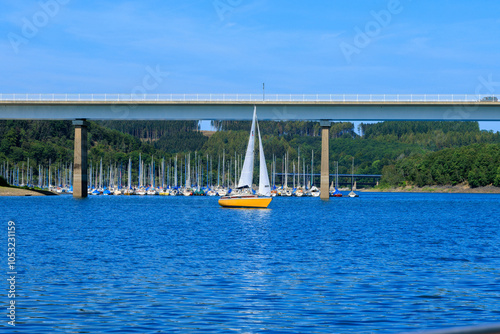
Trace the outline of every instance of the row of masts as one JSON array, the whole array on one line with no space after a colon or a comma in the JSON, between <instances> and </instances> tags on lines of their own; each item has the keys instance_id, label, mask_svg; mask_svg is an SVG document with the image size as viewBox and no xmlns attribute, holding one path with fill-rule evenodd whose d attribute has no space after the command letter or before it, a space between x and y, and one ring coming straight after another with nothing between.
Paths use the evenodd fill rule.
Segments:
<instances>
[{"instance_id":1,"label":"row of masts","mask_svg":"<svg viewBox=\"0 0 500 334\"><path fill-rule=\"evenodd\" d=\"M72 185L73 163L63 164L62 163L52 164L49 160L49 165L47 166L40 165L36 166L30 165L30 161L29 157L26 163L10 163L7 159L0 164L0 175L11 185L24 187L23 186L43 188L48 188L60 186L66 186L71 187Z\"/></svg>"},{"instance_id":2,"label":"row of masts","mask_svg":"<svg viewBox=\"0 0 500 334\"><path fill-rule=\"evenodd\" d=\"M167 160L163 157L157 165L153 156L150 161L145 161L139 154L139 162L133 165L131 157L127 164L109 162L105 167L101 158L97 163L90 161L88 168L88 185L89 189L117 188L174 188L183 187L187 188L218 187L231 188L236 187L243 163L243 156L235 153L234 156L228 155L224 152L215 159L211 156L194 153L194 160L191 159L191 153L186 154L181 158L177 155ZM33 167L28 159L27 163L14 163L7 161L0 162L0 174L10 185L35 187L46 189L61 187L68 189L72 187L72 163L61 163L53 164L49 161L48 166L39 165ZM271 183L273 188L277 186L279 181L281 187L286 189L291 187L308 189L314 185L314 151L311 152L311 165L306 164L306 159L301 156L299 147L297 160L290 160L289 151L281 158L281 166L278 166L276 154L272 156L270 167L271 173ZM193 161L195 166L190 166ZM281 174L277 175L280 168Z\"/></svg>"},{"instance_id":3,"label":"row of masts","mask_svg":"<svg viewBox=\"0 0 500 334\"><path fill-rule=\"evenodd\" d=\"M108 166L108 171L103 174L102 159L97 167L90 164L89 171L89 188L120 187L126 184L129 189L149 187L160 188L176 188L180 187L191 188L198 188L205 187L209 188L220 187L231 188L236 186L242 166L241 156L236 156L232 159L227 159L225 153L217 158L217 171L214 170L214 159L207 155L205 160L195 152L195 166L191 168L191 154L187 154L184 159L172 158L167 161L163 158L157 167L153 157L149 163L139 158L137 181L133 180L132 173L133 168L131 158L126 168L116 164ZM302 174L299 163L292 162L293 173L288 172L288 154L283 158L281 180L287 189L289 177L292 177L293 188L306 187L314 177L303 159ZM277 178L277 165L276 158L274 155L271 164L272 184L276 186Z\"/></svg>"}]
</instances>

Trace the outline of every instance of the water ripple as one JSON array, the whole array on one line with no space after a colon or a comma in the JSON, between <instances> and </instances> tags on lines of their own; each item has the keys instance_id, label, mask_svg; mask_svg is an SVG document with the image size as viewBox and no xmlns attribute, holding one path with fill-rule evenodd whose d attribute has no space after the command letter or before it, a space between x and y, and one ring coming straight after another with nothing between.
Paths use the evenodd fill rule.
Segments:
<instances>
[{"instance_id":1,"label":"water ripple","mask_svg":"<svg viewBox=\"0 0 500 334\"><path fill-rule=\"evenodd\" d=\"M215 198L105 197L76 201L69 197L4 198L0 203L0 209L6 216L15 218L18 229L19 296L18 323L14 332L25 333L196 333L200 332L279 333L387 333L498 321L500 314L500 240L499 195L381 194L364 194L359 200L341 199L324 202L314 199L277 198L272 202L270 210L231 210L219 208Z\"/></svg>"}]
</instances>

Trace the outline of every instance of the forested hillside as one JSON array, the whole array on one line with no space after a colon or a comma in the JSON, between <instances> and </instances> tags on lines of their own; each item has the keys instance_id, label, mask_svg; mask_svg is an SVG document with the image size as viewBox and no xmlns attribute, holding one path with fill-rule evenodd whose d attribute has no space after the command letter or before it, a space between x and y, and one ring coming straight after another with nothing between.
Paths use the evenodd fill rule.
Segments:
<instances>
[{"instance_id":1,"label":"forested hillside","mask_svg":"<svg viewBox=\"0 0 500 334\"><path fill-rule=\"evenodd\" d=\"M207 140L208 138L198 131L198 121L108 121L100 121L99 124L107 128L117 130L123 133L131 135L143 141L151 143L153 147L160 151L167 153L175 153L189 151L199 151Z\"/></svg>"},{"instance_id":2,"label":"forested hillside","mask_svg":"<svg viewBox=\"0 0 500 334\"><path fill-rule=\"evenodd\" d=\"M415 144L432 151L436 151L445 148L459 147L479 143L500 143L500 133L496 133L484 131L480 131L478 122L436 122L417 121L413 122L387 122L372 124L361 124L364 139L372 139L381 142L398 142L408 144Z\"/></svg>"},{"instance_id":3,"label":"forested hillside","mask_svg":"<svg viewBox=\"0 0 500 334\"><path fill-rule=\"evenodd\" d=\"M435 152L420 154L416 154L404 159L397 161L395 165L384 166L382 183L392 186L403 186L408 183L421 187L428 185L455 185L467 182L472 187L477 187L491 185L500 186L500 144L475 144L458 148L450 148Z\"/></svg>"},{"instance_id":4,"label":"forested hillside","mask_svg":"<svg viewBox=\"0 0 500 334\"><path fill-rule=\"evenodd\" d=\"M316 137L321 135L321 128L318 122L292 121L260 121L259 126L262 134L273 135L279 137L309 136ZM215 121L211 124L219 131L249 131L251 125L251 121ZM339 122L337 123L332 123L330 130L330 136L333 138L338 138L344 136L351 137L355 137L354 126L351 122Z\"/></svg>"}]
</instances>

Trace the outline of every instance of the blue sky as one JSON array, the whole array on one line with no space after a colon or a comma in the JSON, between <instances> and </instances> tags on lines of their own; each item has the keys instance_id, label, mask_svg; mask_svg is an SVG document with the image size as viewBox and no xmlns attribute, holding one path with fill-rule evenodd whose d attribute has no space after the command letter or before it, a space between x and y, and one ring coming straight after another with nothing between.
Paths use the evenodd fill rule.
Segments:
<instances>
[{"instance_id":1,"label":"blue sky","mask_svg":"<svg viewBox=\"0 0 500 334\"><path fill-rule=\"evenodd\" d=\"M484 0L477 2L454 0L429 1L401 0L317 1L310 3L304 1L258 0L112 1L41 0L36 2L2 1L0 51L0 93L129 93L142 82L150 69L159 69L163 73L162 80L147 92L156 93L261 93L265 81L267 94L280 93L355 93L474 94L480 89L483 94L500 94L500 1ZM483 123L482 128L500 130L500 124Z\"/></svg>"}]
</instances>

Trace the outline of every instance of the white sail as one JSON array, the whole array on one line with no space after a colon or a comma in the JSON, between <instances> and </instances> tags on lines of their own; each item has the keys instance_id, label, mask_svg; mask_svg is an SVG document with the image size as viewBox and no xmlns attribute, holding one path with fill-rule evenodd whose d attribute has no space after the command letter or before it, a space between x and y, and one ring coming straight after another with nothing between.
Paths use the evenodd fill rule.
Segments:
<instances>
[{"instance_id":1,"label":"white sail","mask_svg":"<svg viewBox=\"0 0 500 334\"><path fill-rule=\"evenodd\" d=\"M256 107L254 107L254 113L253 118L250 135L249 139L246 153L243 167L238 185L238 188L248 187L251 188L253 180L254 155L255 138L254 133L255 135L256 110Z\"/></svg>"},{"instance_id":2,"label":"white sail","mask_svg":"<svg viewBox=\"0 0 500 334\"><path fill-rule=\"evenodd\" d=\"M264 152L261 139L260 130L258 124L257 125L259 141L259 146L260 158L259 156L260 164L259 189L259 194L263 196L271 196L271 191L269 179L268 172L266 164Z\"/></svg>"}]
</instances>

